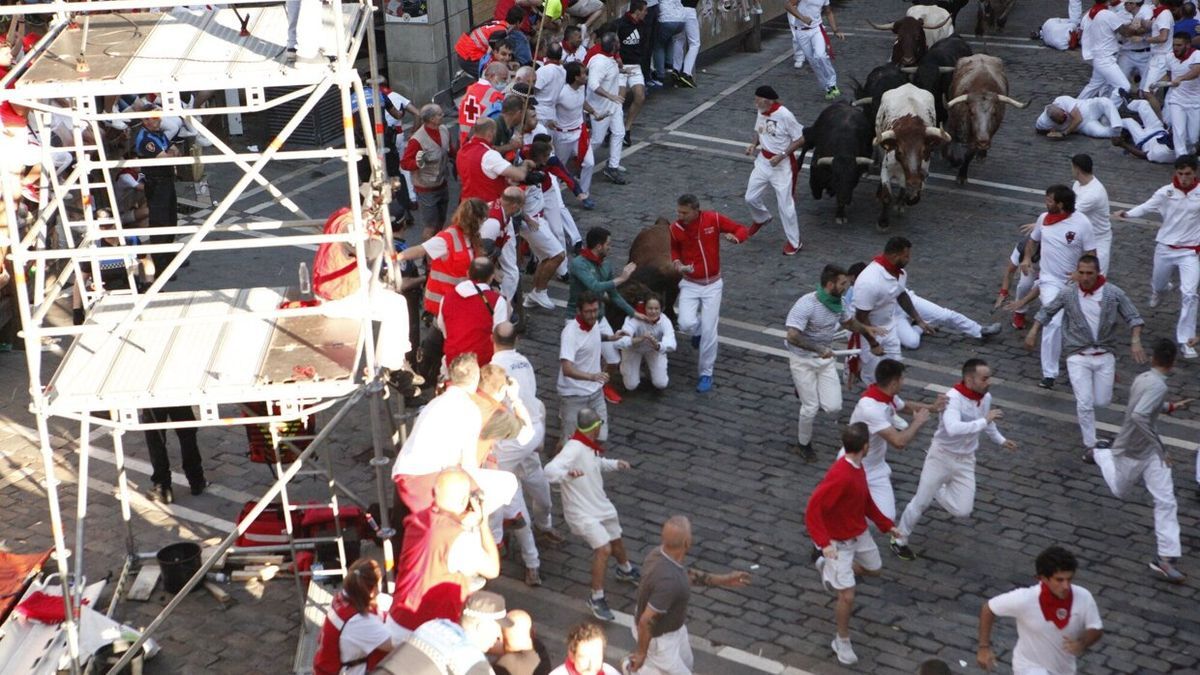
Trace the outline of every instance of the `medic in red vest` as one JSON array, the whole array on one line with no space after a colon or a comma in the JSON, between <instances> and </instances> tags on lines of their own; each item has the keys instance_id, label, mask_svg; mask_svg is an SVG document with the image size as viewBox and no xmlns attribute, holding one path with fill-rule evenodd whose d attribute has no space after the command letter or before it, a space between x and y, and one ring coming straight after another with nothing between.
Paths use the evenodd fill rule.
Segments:
<instances>
[{"instance_id":1,"label":"medic in red vest","mask_svg":"<svg viewBox=\"0 0 1200 675\"><path fill-rule=\"evenodd\" d=\"M438 317L438 324L444 336L443 356L446 364L451 364L458 355L470 352L476 353L478 365L483 366L490 362L493 353L492 330L497 323L508 320L509 311L506 300L490 286L495 274L495 265L489 258L481 256L473 260L469 268L468 281L459 284L444 297Z\"/></svg>"},{"instance_id":2,"label":"medic in red vest","mask_svg":"<svg viewBox=\"0 0 1200 675\"><path fill-rule=\"evenodd\" d=\"M375 667L392 649L391 636L384 624L384 618L377 610L376 603L381 575L378 563L372 559L362 558L350 565L343 583L343 589L334 597L321 631L313 663L313 675L338 675L344 672L348 675L364 674Z\"/></svg>"},{"instance_id":3,"label":"medic in red vest","mask_svg":"<svg viewBox=\"0 0 1200 675\"><path fill-rule=\"evenodd\" d=\"M510 180L517 182L525 181L527 170L525 166L514 166L492 147L497 129L495 121L487 118L479 120L472 129L471 136L459 150L455 161L461 184L461 199L476 198L489 202L499 198Z\"/></svg>"},{"instance_id":4,"label":"medic in red vest","mask_svg":"<svg viewBox=\"0 0 1200 675\"><path fill-rule=\"evenodd\" d=\"M483 251L479 238L480 228L488 216L489 206L479 199L465 199L457 208L447 228L418 246L410 247L396 257L401 262L416 260L425 256L430 257L429 274L426 284L424 299L424 309L436 318L439 313L442 300L459 283L467 279L470 263L476 256L476 251Z\"/></svg>"}]
</instances>

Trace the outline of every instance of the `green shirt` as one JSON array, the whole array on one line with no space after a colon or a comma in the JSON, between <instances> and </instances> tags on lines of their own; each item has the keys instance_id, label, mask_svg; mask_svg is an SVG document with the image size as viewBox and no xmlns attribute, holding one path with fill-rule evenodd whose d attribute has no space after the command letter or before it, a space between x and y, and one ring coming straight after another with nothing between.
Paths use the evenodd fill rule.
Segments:
<instances>
[{"instance_id":1,"label":"green shirt","mask_svg":"<svg viewBox=\"0 0 1200 675\"><path fill-rule=\"evenodd\" d=\"M577 313L577 299L584 290L590 290L601 299L599 320L604 318L605 306L603 301L606 296L619 308L631 317L636 312L621 296L616 290L616 284L613 280L614 275L607 259L597 264L580 255L571 258L569 263L570 285L567 310L572 317Z\"/></svg>"}]
</instances>

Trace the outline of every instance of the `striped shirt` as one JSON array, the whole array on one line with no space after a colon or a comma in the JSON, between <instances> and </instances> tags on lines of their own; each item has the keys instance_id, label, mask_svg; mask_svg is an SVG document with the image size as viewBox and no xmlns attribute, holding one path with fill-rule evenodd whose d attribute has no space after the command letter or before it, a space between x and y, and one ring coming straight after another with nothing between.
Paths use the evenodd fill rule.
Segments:
<instances>
[{"instance_id":1,"label":"striped shirt","mask_svg":"<svg viewBox=\"0 0 1200 675\"><path fill-rule=\"evenodd\" d=\"M804 337L818 345L832 347L835 336L842 328L841 324L851 318L847 304L843 303L843 312L840 316L827 308L818 300L816 292L810 292L797 300L788 312L785 327L797 329ZM814 352L797 347L785 339L785 346L792 355L808 358L817 356Z\"/></svg>"}]
</instances>

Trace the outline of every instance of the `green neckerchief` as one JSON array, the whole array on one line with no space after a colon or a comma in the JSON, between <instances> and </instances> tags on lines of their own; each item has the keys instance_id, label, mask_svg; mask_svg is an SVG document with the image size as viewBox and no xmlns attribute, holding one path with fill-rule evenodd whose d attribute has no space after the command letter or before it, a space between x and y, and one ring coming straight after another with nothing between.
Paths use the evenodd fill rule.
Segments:
<instances>
[{"instance_id":1,"label":"green neckerchief","mask_svg":"<svg viewBox=\"0 0 1200 675\"><path fill-rule=\"evenodd\" d=\"M842 299L839 297L835 297L826 292L823 287L818 286L816 290L816 296L819 302L836 315L841 316L844 310L843 309Z\"/></svg>"}]
</instances>

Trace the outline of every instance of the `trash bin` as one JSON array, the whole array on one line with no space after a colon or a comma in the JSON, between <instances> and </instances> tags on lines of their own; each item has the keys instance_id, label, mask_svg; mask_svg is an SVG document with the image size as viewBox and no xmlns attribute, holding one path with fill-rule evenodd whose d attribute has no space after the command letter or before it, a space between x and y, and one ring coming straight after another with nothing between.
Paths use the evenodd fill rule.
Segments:
<instances>
[{"instance_id":1,"label":"trash bin","mask_svg":"<svg viewBox=\"0 0 1200 675\"><path fill-rule=\"evenodd\" d=\"M156 556L160 567L164 590L173 594L179 592L187 582L200 568L201 547L197 544L189 542L179 542L165 547L159 550ZM198 583L192 590L200 588Z\"/></svg>"}]
</instances>

